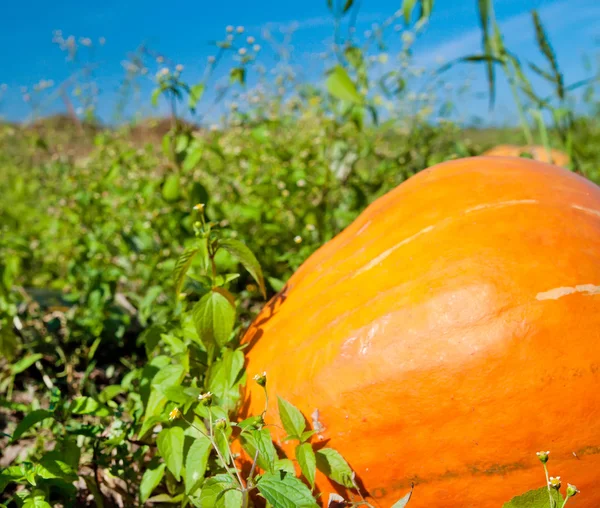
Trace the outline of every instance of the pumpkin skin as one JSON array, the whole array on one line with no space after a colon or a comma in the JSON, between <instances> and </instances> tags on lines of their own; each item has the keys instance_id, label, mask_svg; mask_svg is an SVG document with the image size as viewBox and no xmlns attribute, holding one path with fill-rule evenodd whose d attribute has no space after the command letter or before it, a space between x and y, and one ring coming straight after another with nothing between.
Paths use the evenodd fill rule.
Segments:
<instances>
[{"instance_id":1,"label":"pumpkin skin","mask_svg":"<svg viewBox=\"0 0 600 508\"><path fill-rule=\"evenodd\" d=\"M534 160L555 164L564 167L568 167L570 162L569 156L563 152L555 149L550 149L550 158L545 147L537 145L520 147L516 145L505 144L503 145L498 145L483 153L484 156L521 157L521 153L526 152L531 154Z\"/></svg>"},{"instance_id":2,"label":"pumpkin skin","mask_svg":"<svg viewBox=\"0 0 600 508\"><path fill-rule=\"evenodd\" d=\"M544 472L534 453L550 449L549 473L578 486L583 493L568 503L581 507L600 507L600 211L600 187L560 167L525 159L493 157L475 157L442 163L418 174L370 205L348 228L313 254L290 279L285 288L269 302L246 333L248 380L266 370L270 402L266 422L279 425L276 395L296 405L309 420L316 408L323 430L312 439L338 450L356 471L372 505L388 508L415 484L410 508L447 507L498 508L512 497L545 485ZM251 380L245 389L242 416L261 413L265 405L262 389ZM317 484L324 499L341 488L318 473ZM283 442L284 430L272 425L271 432L288 457L294 458L293 444Z\"/></svg>"}]
</instances>

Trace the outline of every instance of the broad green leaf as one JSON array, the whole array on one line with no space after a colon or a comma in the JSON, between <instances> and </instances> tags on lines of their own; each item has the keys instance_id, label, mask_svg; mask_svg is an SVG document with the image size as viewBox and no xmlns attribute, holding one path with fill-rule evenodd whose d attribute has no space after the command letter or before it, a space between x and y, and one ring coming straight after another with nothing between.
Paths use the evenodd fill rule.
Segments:
<instances>
[{"instance_id":1,"label":"broad green leaf","mask_svg":"<svg viewBox=\"0 0 600 508\"><path fill-rule=\"evenodd\" d=\"M162 463L151 469L147 467L142 477L140 485L140 501L144 504L153 491L162 481L165 472L166 464Z\"/></svg>"},{"instance_id":2,"label":"broad green leaf","mask_svg":"<svg viewBox=\"0 0 600 508\"><path fill-rule=\"evenodd\" d=\"M328 92L333 96L341 100L344 100L356 104L363 104L364 100L362 96L358 92L355 85L352 81L343 67L338 65L330 71L326 83Z\"/></svg>"},{"instance_id":3,"label":"broad green leaf","mask_svg":"<svg viewBox=\"0 0 600 508\"><path fill-rule=\"evenodd\" d=\"M503 505L503 508L550 508L550 498L547 486L543 487L536 490L532 490L513 498L508 502ZM553 500L556 507L561 507L563 503L562 495L553 488L551 491Z\"/></svg>"},{"instance_id":4,"label":"broad green leaf","mask_svg":"<svg viewBox=\"0 0 600 508\"><path fill-rule=\"evenodd\" d=\"M317 508L318 506L309 489L303 482L292 474L287 473L283 471L278 471L274 473L266 473L261 477L257 483L258 490L264 498L276 508Z\"/></svg>"},{"instance_id":5,"label":"broad green leaf","mask_svg":"<svg viewBox=\"0 0 600 508\"><path fill-rule=\"evenodd\" d=\"M36 472L41 478L50 479L58 478L70 483L77 480L78 476L75 470L70 465L63 461L60 452L49 452L42 457L36 465Z\"/></svg>"},{"instance_id":6,"label":"broad green leaf","mask_svg":"<svg viewBox=\"0 0 600 508\"><path fill-rule=\"evenodd\" d=\"M152 325L145 329L140 335L138 339L138 344L143 344L145 348L147 357L150 358L152 353L161 340L161 335L167 331L162 325Z\"/></svg>"},{"instance_id":7,"label":"broad green leaf","mask_svg":"<svg viewBox=\"0 0 600 508\"><path fill-rule=\"evenodd\" d=\"M184 498L184 494L179 494L175 496L172 496L166 493L162 493L152 497L148 499L148 502L152 504L159 503L175 504L176 505L181 503Z\"/></svg>"},{"instance_id":8,"label":"broad green leaf","mask_svg":"<svg viewBox=\"0 0 600 508\"><path fill-rule=\"evenodd\" d=\"M172 175L168 175L164 182L162 190L162 195L165 201L169 202L173 202L178 200L180 196L180 182L179 175L175 174L170 174Z\"/></svg>"},{"instance_id":9,"label":"broad green leaf","mask_svg":"<svg viewBox=\"0 0 600 508\"><path fill-rule=\"evenodd\" d=\"M89 414L97 416L106 416L110 414L110 410L106 407L102 405L96 400L91 397L78 397L73 400L71 404L71 410L73 414L85 415Z\"/></svg>"},{"instance_id":10,"label":"broad green leaf","mask_svg":"<svg viewBox=\"0 0 600 508\"><path fill-rule=\"evenodd\" d=\"M311 444L305 443L297 446L295 450L296 458L300 466L302 473L314 489L316 469L316 458Z\"/></svg>"},{"instance_id":11,"label":"broad green leaf","mask_svg":"<svg viewBox=\"0 0 600 508\"><path fill-rule=\"evenodd\" d=\"M244 433L240 436L240 440L243 447L250 457L254 458L258 449L257 465L266 471L273 472L275 463L277 459L277 452L272 441L272 438L268 428L263 428L259 430L254 430Z\"/></svg>"},{"instance_id":12,"label":"broad green leaf","mask_svg":"<svg viewBox=\"0 0 600 508\"><path fill-rule=\"evenodd\" d=\"M182 169L187 172L193 170L201 159L203 154L204 150L203 146L198 142L194 141L190 146L187 151L185 158L182 164ZM207 203L203 200L201 201L195 201L193 205L200 203Z\"/></svg>"},{"instance_id":13,"label":"broad green leaf","mask_svg":"<svg viewBox=\"0 0 600 508\"><path fill-rule=\"evenodd\" d=\"M181 134L176 137L175 144L175 152L179 154L186 150L189 144L190 139L189 138L187 134Z\"/></svg>"},{"instance_id":14,"label":"broad green leaf","mask_svg":"<svg viewBox=\"0 0 600 508\"><path fill-rule=\"evenodd\" d=\"M67 435L65 438L60 441L55 449L58 453L60 458L71 467L74 471L78 471L81 454L81 448L77 444L76 438Z\"/></svg>"},{"instance_id":15,"label":"broad green leaf","mask_svg":"<svg viewBox=\"0 0 600 508\"><path fill-rule=\"evenodd\" d=\"M222 354L221 359L213 364L210 374L209 383L209 389L218 399L218 404L228 411L234 409L236 403L239 398L239 383L244 364L244 353L240 350L234 351L227 348Z\"/></svg>"},{"instance_id":16,"label":"broad green leaf","mask_svg":"<svg viewBox=\"0 0 600 508\"><path fill-rule=\"evenodd\" d=\"M283 426L288 435L299 439L306 427L305 419L301 412L294 406L284 399L278 396L278 403L279 415Z\"/></svg>"},{"instance_id":17,"label":"broad green leaf","mask_svg":"<svg viewBox=\"0 0 600 508\"><path fill-rule=\"evenodd\" d=\"M219 241L218 246L228 252L242 264L258 284L262 294L266 299L266 293L264 281L264 278L261 267L257 259L251 250L243 243L237 240L231 239L224 239Z\"/></svg>"},{"instance_id":18,"label":"broad green leaf","mask_svg":"<svg viewBox=\"0 0 600 508\"><path fill-rule=\"evenodd\" d=\"M13 375L16 375L21 373L27 369L37 361L43 357L43 355L38 353L39 354L35 354L26 356L12 365L10 369Z\"/></svg>"},{"instance_id":19,"label":"broad green leaf","mask_svg":"<svg viewBox=\"0 0 600 508\"><path fill-rule=\"evenodd\" d=\"M162 429L157 438L157 443L158 449L165 462L167 467L176 479L178 481L180 481L183 462L184 440L184 430L180 427L170 427Z\"/></svg>"},{"instance_id":20,"label":"broad green leaf","mask_svg":"<svg viewBox=\"0 0 600 508\"><path fill-rule=\"evenodd\" d=\"M340 453L333 449L329 448L324 448L315 452L316 460L316 466L321 472L339 484L349 488L353 487L352 477L353 471Z\"/></svg>"},{"instance_id":21,"label":"broad green leaf","mask_svg":"<svg viewBox=\"0 0 600 508\"><path fill-rule=\"evenodd\" d=\"M24 473L23 469L19 466L11 466L0 471L0 494L5 490L6 486L13 482L17 482L24 477Z\"/></svg>"},{"instance_id":22,"label":"broad green leaf","mask_svg":"<svg viewBox=\"0 0 600 508\"><path fill-rule=\"evenodd\" d=\"M52 413L46 410L40 409L33 411L25 416L23 420L18 424L12 436L12 441L16 441L27 431L32 427L38 423L48 418L53 417Z\"/></svg>"},{"instance_id":23,"label":"broad green leaf","mask_svg":"<svg viewBox=\"0 0 600 508\"><path fill-rule=\"evenodd\" d=\"M165 390L171 387L179 385L185 376L185 370L183 366L179 364L171 364L163 367L158 371L152 380L152 388L164 394Z\"/></svg>"},{"instance_id":24,"label":"broad green leaf","mask_svg":"<svg viewBox=\"0 0 600 508\"><path fill-rule=\"evenodd\" d=\"M216 344L220 347L224 346L229 340L235 323L235 309L229 300L221 291L213 290L202 297L196 304L193 309L193 313L194 321L199 338L207 348L212 347Z\"/></svg>"},{"instance_id":25,"label":"broad green leaf","mask_svg":"<svg viewBox=\"0 0 600 508\"><path fill-rule=\"evenodd\" d=\"M200 485L204 477L206 470L208 459L212 449L212 444L208 438L203 436L194 440L187 453L185 461L185 491L188 495L194 492L196 488Z\"/></svg>"},{"instance_id":26,"label":"broad green leaf","mask_svg":"<svg viewBox=\"0 0 600 508\"><path fill-rule=\"evenodd\" d=\"M47 502L45 498L45 494L41 490L37 491L36 489L31 495L27 497L22 505L22 508L52 508L52 505Z\"/></svg>"},{"instance_id":27,"label":"broad green leaf","mask_svg":"<svg viewBox=\"0 0 600 508\"><path fill-rule=\"evenodd\" d=\"M195 85L190 88L189 101L188 105L191 110L195 110L198 103L201 99L203 95L205 90L205 85L202 83L198 83L200 84Z\"/></svg>"},{"instance_id":28,"label":"broad green leaf","mask_svg":"<svg viewBox=\"0 0 600 508\"><path fill-rule=\"evenodd\" d=\"M416 2L416 0L403 0L402 7L403 14L405 22L406 25L410 24L410 22L412 17L412 13L414 9Z\"/></svg>"},{"instance_id":29,"label":"broad green leaf","mask_svg":"<svg viewBox=\"0 0 600 508\"><path fill-rule=\"evenodd\" d=\"M275 461L274 466L274 471L283 471L293 475L297 474L295 469L294 464L290 459L285 458L283 459L279 459Z\"/></svg>"},{"instance_id":30,"label":"broad green leaf","mask_svg":"<svg viewBox=\"0 0 600 508\"><path fill-rule=\"evenodd\" d=\"M239 508L242 504L242 493L237 488L239 487L235 481L227 474L218 474L207 479L202 487L200 497L200 508Z\"/></svg>"},{"instance_id":31,"label":"broad green leaf","mask_svg":"<svg viewBox=\"0 0 600 508\"><path fill-rule=\"evenodd\" d=\"M199 251L201 247L195 245L185 249L183 253L179 257L176 263L174 270L175 290L175 294L179 295L187 272L192 263L195 256Z\"/></svg>"},{"instance_id":32,"label":"broad green leaf","mask_svg":"<svg viewBox=\"0 0 600 508\"><path fill-rule=\"evenodd\" d=\"M393 504L391 508L405 508L408 504L411 498L413 491L412 487L410 491L404 496L396 502Z\"/></svg>"}]
</instances>

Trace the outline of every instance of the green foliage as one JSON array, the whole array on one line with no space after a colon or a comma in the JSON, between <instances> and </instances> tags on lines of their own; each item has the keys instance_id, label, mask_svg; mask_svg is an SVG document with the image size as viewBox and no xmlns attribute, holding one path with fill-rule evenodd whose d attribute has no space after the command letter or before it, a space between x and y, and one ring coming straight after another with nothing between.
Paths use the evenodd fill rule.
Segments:
<instances>
[{"instance_id":1,"label":"green foliage","mask_svg":"<svg viewBox=\"0 0 600 508\"><path fill-rule=\"evenodd\" d=\"M238 507L260 498L274 508L323 504L314 489L318 474L326 474L353 499L351 506L367 506L352 467L336 450L313 442L314 431L294 403L277 396L278 421L264 421L266 412L240 421L241 389L248 381L241 335L267 299L285 291L287 279L314 251L349 225L368 204L431 164L479 153L513 131L465 130L448 119L462 95L449 92L441 105L442 73L461 63L484 65L492 103L498 71L508 78L519 111L524 140L567 150L575 171L600 182L600 132L596 123L571 109L576 92L585 88L587 104L598 109L593 78L567 85L540 16L532 12L532 27L544 63L522 62L505 44L490 1L478 1L483 50L426 73L412 64L412 44L434 12L433 0L410 0L363 39L340 36L341 20L353 26L361 3L345 0L328 3L336 25L335 61L318 87L300 82L283 64L268 78L255 67L260 48L234 28L217 46L201 80L187 83L182 68L145 48L132 59L139 70L160 61L151 103L168 105L170 117L153 128L142 125L110 130L93 121L95 99L78 83L76 104L84 108L87 120L59 117L24 126L0 124L0 402L3 422L0 446L20 450L0 473L0 500L8 506L74 506L80 496L91 496L97 506L112 506L117 498L128 507L149 504ZM207 97L235 99L220 128L203 129L183 118L201 119L212 110ZM209 94L214 68L232 55L228 84ZM511 500L506 506L550 502L556 491L545 489ZM273 426L284 429L293 455L287 456L273 441ZM402 49L394 56L386 39L392 26L402 30ZM553 95L546 98L527 76L529 70L549 84ZM412 490L393 506L407 506ZM233 454L234 442L244 450L242 458Z\"/></svg>"}]
</instances>

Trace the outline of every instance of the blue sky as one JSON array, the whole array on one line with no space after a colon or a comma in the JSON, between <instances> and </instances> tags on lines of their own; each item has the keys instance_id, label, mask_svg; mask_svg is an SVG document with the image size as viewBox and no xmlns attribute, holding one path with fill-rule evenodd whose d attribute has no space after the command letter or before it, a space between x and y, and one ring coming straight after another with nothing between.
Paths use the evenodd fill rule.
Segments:
<instances>
[{"instance_id":1,"label":"blue sky","mask_svg":"<svg viewBox=\"0 0 600 508\"><path fill-rule=\"evenodd\" d=\"M323 79L324 66L314 58L315 54L326 50L331 41L333 23L324 0L307 0L300 2L230 0L223 2L201 0L172 2L154 0L96 1L60 0L51 4L38 0L26 2L6 2L0 22L0 45L3 49L3 61L0 70L0 83L9 86L0 99L0 115L11 120L24 120L31 110L23 101L19 89L50 78L57 84L68 78L74 68L52 41L53 30L60 29L64 36L88 37L96 41L103 36L107 42L95 51L94 60L98 65L95 75L101 91L98 110L102 119L111 120L119 86L124 74L122 61L143 42L185 67L184 76L192 82L199 79L208 57L216 52L210 41L224 38L226 25L245 26L245 35L253 35L262 46L266 65L273 63L268 45L261 40L261 31L268 26L275 34L296 22L297 27L292 40L295 65L302 69L305 79L317 82ZM550 35L568 82L573 82L591 74L581 64L584 53L596 59L598 39L600 35L600 4L595 0L495 0L495 10L508 44L522 59L542 62L537 55L529 11L537 8ZM436 66L440 58L447 60L479 51L481 35L477 26L476 1L436 0L432 18L425 32L414 46L416 64L428 67ZM509 120L514 111L506 87L500 82L496 111L489 116L486 100L472 97L460 105L463 115L480 114L497 121ZM357 24L357 34L363 34L374 23L381 22L400 7L402 0L363 0ZM472 67L467 71L475 76L473 87L475 91L486 91L482 67ZM45 106L46 113L60 111L63 106L58 99ZM149 82L142 87L142 100L147 104L151 86ZM455 80L461 80L466 70L450 75ZM399 48L401 43L391 38L390 49Z\"/></svg>"}]
</instances>

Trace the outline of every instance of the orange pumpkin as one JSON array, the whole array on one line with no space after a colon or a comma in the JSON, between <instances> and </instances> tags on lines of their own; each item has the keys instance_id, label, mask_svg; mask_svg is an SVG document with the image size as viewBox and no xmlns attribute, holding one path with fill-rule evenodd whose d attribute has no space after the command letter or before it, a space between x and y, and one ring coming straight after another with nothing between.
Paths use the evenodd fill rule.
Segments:
<instances>
[{"instance_id":1,"label":"orange pumpkin","mask_svg":"<svg viewBox=\"0 0 600 508\"><path fill-rule=\"evenodd\" d=\"M313 440L338 450L352 466L374 505L387 508L416 484L409 508L452 507L498 508L514 496L545 485L544 472L535 454L541 450L551 450L550 472L580 487L582 494L571 501L574 507L600 507L600 190L596 185L562 168L524 158L475 157L442 163L420 173L370 205L348 228L312 255L259 315L246 334L249 378L266 370L271 401L278 395L296 405L309 420L315 416L324 429ZM245 414L260 414L265 402L260 386L250 380L245 393ZM317 484L325 499L339 488L320 475ZM293 444L283 442L283 429L272 426L275 440L293 458ZM271 402L266 422L279 424L276 402Z\"/></svg>"},{"instance_id":2,"label":"orange pumpkin","mask_svg":"<svg viewBox=\"0 0 600 508\"><path fill-rule=\"evenodd\" d=\"M487 156L496 156L517 157L521 157L522 153L530 153L534 159L543 162L547 162L555 164L559 166L568 167L570 162L569 156L563 152L555 149L550 149L550 155L544 146L535 145L522 147L515 145L505 144L496 146L487 151L482 155Z\"/></svg>"}]
</instances>

